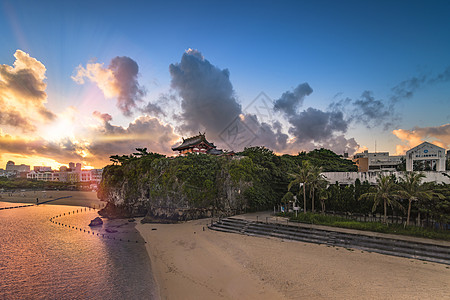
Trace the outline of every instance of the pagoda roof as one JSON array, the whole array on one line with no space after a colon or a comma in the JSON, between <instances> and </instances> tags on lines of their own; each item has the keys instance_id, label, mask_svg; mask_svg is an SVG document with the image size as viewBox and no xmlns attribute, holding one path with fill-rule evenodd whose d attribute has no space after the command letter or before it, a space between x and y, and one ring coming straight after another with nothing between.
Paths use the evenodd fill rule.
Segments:
<instances>
[{"instance_id":1,"label":"pagoda roof","mask_svg":"<svg viewBox=\"0 0 450 300\"><path fill-rule=\"evenodd\" d=\"M212 148L216 148L216 146L214 144L207 141L204 132L203 134L199 133L199 135L195 136L185 139L183 137L183 142L179 146L175 147L172 148L173 151L177 151L187 149L195 146L203 142L204 143L210 147Z\"/></svg>"}]
</instances>

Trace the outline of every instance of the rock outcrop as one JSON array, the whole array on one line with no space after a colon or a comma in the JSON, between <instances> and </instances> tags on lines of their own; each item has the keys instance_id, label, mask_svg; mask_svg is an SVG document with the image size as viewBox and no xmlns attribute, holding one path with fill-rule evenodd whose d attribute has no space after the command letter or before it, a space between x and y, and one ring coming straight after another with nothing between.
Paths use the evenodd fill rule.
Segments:
<instances>
[{"instance_id":1,"label":"rock outcrop","mask_svg":"<svg viewBox=\"0 0 450 300\"><path fill-rule=\"evenodd\" d=\"M103 222L101 218L99 217L94 218L96 219L91 220L90 224L88 225L92 227L93 226L98 226L103 225Z\"/></svg>"},{"instance_id":2,"label":"rock outcrop","mask_svg":"<svg viewBox=\"0 0 450 300\"><path fill-rule=\"evenodd\" d=\"M106 207L98 213L103 216L110 218L128 218L145 216L142 222L170 223L214 216L229 216L245 210L247 206L247 202L242 193L251 186L251 182L245 180L238 175L230 172L230 168L242 163L245 159L232 161L226 158L211 157L206 155L198 155L194 157L184 158L160 158L146 161L144 157L121 165L112 165L105 168L98 195L101 200L108 202Z\"/></svg>"}]
</instances>

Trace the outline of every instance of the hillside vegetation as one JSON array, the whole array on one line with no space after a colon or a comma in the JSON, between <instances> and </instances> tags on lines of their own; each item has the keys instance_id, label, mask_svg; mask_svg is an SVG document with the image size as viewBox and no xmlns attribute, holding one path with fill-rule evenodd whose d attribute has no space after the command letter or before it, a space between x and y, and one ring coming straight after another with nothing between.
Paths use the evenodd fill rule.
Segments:
<instances>
[{"instance_id":1,"label":"hillside vegetation","mask_svg":"<svg viewBox=\"0 0 450 300\"><path fill-rule=\"evenodd\" d=\"M145 149L137 149L138 153L128 156L112 156L111 160L115 163L104 168L103 177L99 191L99 197L109 202L114 208L131 215L144 215L148 213L148 218L174 220L194 218L213 215L229 215L240 212L270 208L279 203L286 192L291 179L290 175L303 161L307 160L314 164L322 165L326 171L356 171L356 166L350 161L342 158L331 151L325 149L315 150L308 153L302 152L295 156L291 155L278 156L268 149L263 147L250 147L235 157L222 156L200 155L193 154L181 157L167 157L154 153L147 153Z\"/></svg>"}]
</instances>

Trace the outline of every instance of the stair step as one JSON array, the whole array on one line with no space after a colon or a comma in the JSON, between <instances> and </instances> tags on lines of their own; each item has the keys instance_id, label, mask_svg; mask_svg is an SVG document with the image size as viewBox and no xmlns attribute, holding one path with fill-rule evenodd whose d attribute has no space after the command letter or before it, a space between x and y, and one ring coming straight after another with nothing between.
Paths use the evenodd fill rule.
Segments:
<instances>
[{"instance_id":1,"label":"stair step","mask_svg":"<svg viewBox=\"0 0 450 300\"><path fill-rule=\"evenodd\" d=\"M450 265L450 248L443 245L438 245L387 238L369 236L361 234L346 233L307 227L284 224L269 224L261 222L252 222L236 218L226 218L209 226L210 229L224 232L245 234L255 236L268 236L272 237L319 244L324 244L348 248L353 248L371 252L417 259L436 262Z\"/></svg>"}]
</instances>

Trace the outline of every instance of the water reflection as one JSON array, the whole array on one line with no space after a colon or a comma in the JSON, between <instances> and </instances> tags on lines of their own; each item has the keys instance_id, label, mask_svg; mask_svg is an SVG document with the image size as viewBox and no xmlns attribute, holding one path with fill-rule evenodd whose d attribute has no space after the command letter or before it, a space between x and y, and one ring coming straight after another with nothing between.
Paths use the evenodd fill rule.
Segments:
<instances>
[{"instance_id":1,"label":"water reflection","mask_svg":"<svg viewBox=\"0 0 450 300\"><path fill-rule=\"evenodd\" d=\"M47 205L23 208L0 210L0 284L0 296L9 299L40 298L53 299L76 298L81 299L92 298L117 299L154 299L155 295L150 263L143 241L134 229L133 225L125 220L108 222L93 230L86 225L98 214L93 210L74 213L71 212L82 209L75 207ZM78 228L77 230L49 222L50 218L63 213L67 214L54 220ZM116 240L101 237L109 227L116 228L117 232L108 234ZM135 242L119 242L119 238L126 241L132 240ZM87 234L88 229L91 233Z\"/></svg>"}]
</instances>

